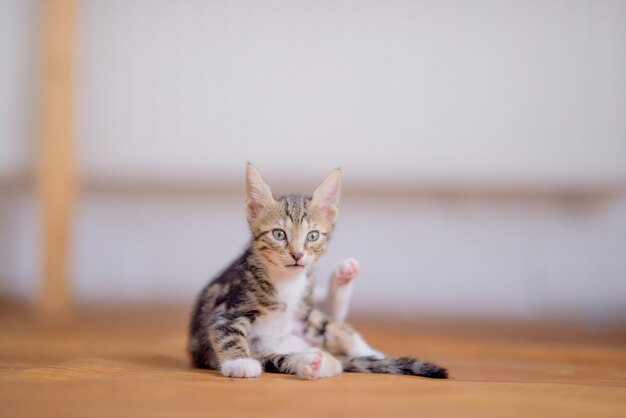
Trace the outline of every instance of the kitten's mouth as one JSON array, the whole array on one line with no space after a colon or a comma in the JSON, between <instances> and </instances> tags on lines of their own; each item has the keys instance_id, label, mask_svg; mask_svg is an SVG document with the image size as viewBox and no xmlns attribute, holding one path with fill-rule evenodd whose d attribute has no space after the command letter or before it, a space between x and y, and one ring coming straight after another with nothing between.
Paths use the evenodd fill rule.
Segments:
<instances>
[{"instance_id":1,"label":"kitten's mouth","mask_svg":"<svg viewBox=\"0 0 626 418\"><path fill-rule=\"evenodd\" d=\"M289 265L288 265L285 267L292 268L303 268L306 266L296 263L295 264Z\"/></svg>"}]
</instances>

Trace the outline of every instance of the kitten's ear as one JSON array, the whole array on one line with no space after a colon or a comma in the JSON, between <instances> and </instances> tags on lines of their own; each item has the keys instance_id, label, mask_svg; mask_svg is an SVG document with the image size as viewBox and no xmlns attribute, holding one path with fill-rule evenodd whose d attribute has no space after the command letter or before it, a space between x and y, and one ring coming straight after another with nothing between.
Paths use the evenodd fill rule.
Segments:
<instances>
[{"instance_id":1,"label":"kitten's ear","mask_svg":"<svg viewBox=\"0 0 626 418\"><path fill-rule=\"evenodd\" d=\"M328 220L332 223L334 223L338 214L338 208L341 190L341 173L340 169L336 169L327 176L320 186L318 186L313 195L311 205L317 207Z\"/></svg>"},{"instance_id":2,"label":"kitten's ear","mask_svg":"<svg viewBox=\"0 0 626 418\"><path fill-rule=\"evenodd\" d=\"M247 163L246 170L246 204L247 216L249 220L256 218L263 208L266 205L274 200L270 187L264 182L258 171L251 163Z\"/></svg>"}]
</instances>

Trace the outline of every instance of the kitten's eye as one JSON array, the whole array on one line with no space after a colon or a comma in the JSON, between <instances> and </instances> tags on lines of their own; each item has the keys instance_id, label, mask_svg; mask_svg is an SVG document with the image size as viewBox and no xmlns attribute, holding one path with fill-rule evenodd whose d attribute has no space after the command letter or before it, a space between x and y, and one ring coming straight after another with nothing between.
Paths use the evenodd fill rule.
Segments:
<instances>
[{"instance_id":1,"label":"kitten's eye","mask_svg":"<svg viewBox=\"0 0 626 418\"><path fill-rule=\"evenodd\" d=\"M312 242L317 241L319 237L319 232L317 231L310 231L307 235L307 241Z\"/></svg>"},{"instance_id":2,"label":"kitten's eye","mask_svg":"<svg viewBox=\"0 0 626 418\"><path fill-rule=\"evenodd\" d=\"M274 229L272 232L273 235L276 240L281 241L285 240L286 238L286 232L280 229Z\"/></svg>"}]
</instances>

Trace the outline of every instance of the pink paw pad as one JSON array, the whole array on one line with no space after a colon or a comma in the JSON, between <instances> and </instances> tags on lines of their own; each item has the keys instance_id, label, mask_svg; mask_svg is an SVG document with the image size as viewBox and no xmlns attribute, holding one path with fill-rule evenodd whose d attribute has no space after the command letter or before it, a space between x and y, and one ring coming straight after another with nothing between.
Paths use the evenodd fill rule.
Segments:
<instances>
[{"instance_id":1,"label":"pink paw pad","mask_svg":"<svg viewBox=\"0 0 626 418\"><path fill-rule=\"evenodd\" d=\"M319 371L319 369L321 365L322 354L321 353L317 353L316 357L315 357L310 361L309 366L314 371Z\"/></svg>"},{"instance_id":2,"label":"pink paw pad","mask_svg":"<svg viewBox=\"0 0 626 418\"><path fill-rule=\"evenodd\" d=\"M297 372L298 377L309 380L314 379L318 376L322 363L323 353L318 350L314 350L304 354L300 362Z\"/></svg>"},{"instance_id":3,"label":"pink paw pad","mask_svg":"<svg viewBox=\"0 0 626 418\"><path fill-rule=\"evenodd\" d=\"M353 258L349 258L344 260L337 269L337 284L344 285L348 283L358 275L359 271L359 265L358 261Z\"/></svg>"}]
</instances>

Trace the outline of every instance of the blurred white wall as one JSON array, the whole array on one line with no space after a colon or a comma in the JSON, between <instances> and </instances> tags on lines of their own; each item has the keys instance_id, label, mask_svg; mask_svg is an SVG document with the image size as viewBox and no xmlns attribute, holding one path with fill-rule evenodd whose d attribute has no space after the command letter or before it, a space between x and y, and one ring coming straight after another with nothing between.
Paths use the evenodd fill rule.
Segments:
<instances>
[{"instance_id":1,"label":"blurred white wall","mask_svg":"<svg viewBox=\"0 0 626 418\"><path fill-rule=\"evenodd\" d=\"M417 313L483 313L538 318L547 315L589 320L624 320L626 316L626 64L626 1L393 1L82 1L77 3L76 148L85 190L78 202L73 242L72 275L74 293L80 301L190 301L204 282L228 263L247 242L241 192L244 161L253 161L278 191L309 191L331 168L342 166L347 181L340 223L329 254L318 268L324 277L336 261L350 255L360 258L363 268L354 301L357 311ZM2 187L3 181L29 172L34 158L36 70L39 1L0 0L0 294L33 298L37 274L36 207L29 190ZM559 199L439 199L413 193L422 186L436 190L440 187L560 190L571 187L587 193L610 189L605 197L572 204ZM172 185L209 185L199 193L170 193ZM123 190L125 183L158 192L133 194Z\"/></svg>"},{"instance_id":2,"label":"blurred white wall","mask_svg":"<svg viewBox=\"0 0 626 418\"><path fill-rule=\"evenodd\" d=\"M37 86L37 72L38 34L39 2L28 0L21 1L1 0L0 5L0 183L4 178L24 175L29 171L33 160L34 138L36 127L34 118L35 112L35 98Z\"/></svg>"},{"instance_id":3,"label":"blurred white wall","mask_svg":"<svg viewBox=\"0 0 626 418\"><path fill-rule=\"evenodd\" d=\"M366 179L467 182L593 183L626 180L626 2L619 0L415 1L411 0L355 1L188 1L80 1L78 51L78 135L83 173L98 178L198 178L232 176L246 160L254 161L276 175L310 175L340 165L355 178Z\"/></svg>"},{"instance_id":4,"label":"blurred white wall","mask_svg":"<svg viewBox=\"0 0 626 418\"><path fill-rule=\"evenodd\" d=\"M345 257L354 256L361 261L362 273L357 280L353 308L360 313L442 314L476 314L538 319L563 318L594 322L626 319L626 199L578 207L570 207L543 202L518 203L469 201L454 204L422 199L376 199L349 197L343 201L339 222L328 253L317 268L322 288L332 267ZM190 303L206 282L229 264L242 250L249 240L243 209L243 196L200 196L175 199L160 196L87 196L81 200L74 242L74 292L83 301L121 300L127 302L150 301L172 301Z\"/></svg>"},{"instance_id":5,"label":"blurred white wall","mask_svg":"<svg viewBox=\"0 0 626 418\"><path fill-rule=\"evenodd\" d=\"M31 190L22 189L33 168L36 125L37 58L39 41L38 22L40 10L39 2L34 0L0 0L0 294L25 298L34 296L36 286L37 264L38 253L36 247L35 207Z\"/></svg>"}]
</instances>

